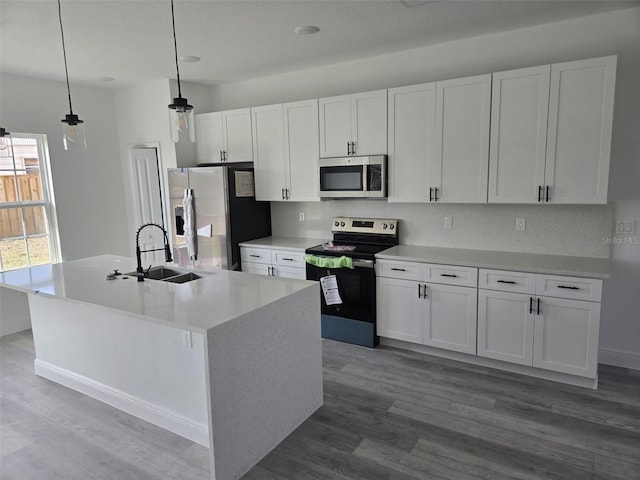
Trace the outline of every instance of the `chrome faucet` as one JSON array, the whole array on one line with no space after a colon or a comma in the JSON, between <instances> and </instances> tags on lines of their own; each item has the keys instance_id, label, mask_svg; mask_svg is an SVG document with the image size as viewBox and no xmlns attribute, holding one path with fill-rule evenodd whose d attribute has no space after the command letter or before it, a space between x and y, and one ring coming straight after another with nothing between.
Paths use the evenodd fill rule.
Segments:
<instances>
[{"instance_id":1,"label":"chrome faucet","mask_svg":"<svg viewBox=\"0 0 640 480\"><path fill-rule=\"evenodd\" d=\"M168 263L173 261L167 234L166 230L160 225L153 223L146 223L139 228L136 234L136 248L137 270L136 268L138 282L142 282L147 274L142 267L141 253L164 250L165 254L165 261ZM141 231L147 227L157 227L163 232L164 238L164 247L155 249L141 250L139 244L139 236Z\"/></svg>"}]
</instances>

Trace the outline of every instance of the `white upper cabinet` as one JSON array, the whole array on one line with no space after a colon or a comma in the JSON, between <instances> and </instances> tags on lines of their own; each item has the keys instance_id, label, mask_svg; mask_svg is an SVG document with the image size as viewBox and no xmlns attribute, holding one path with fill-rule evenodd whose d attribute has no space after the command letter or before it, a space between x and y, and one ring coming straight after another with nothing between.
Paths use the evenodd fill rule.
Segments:
<instances>
[{"instance_id":1,"label":"white upper cabinet","mask_svg":"<svg viewBox=\"0 0 640 480\"><path fill-rule=\"evenodd\" d=\"M542 194L544 179L547 133L549 86L551 66L548 65L493 74L489 182L488 200L494 203L536 203Z\"/></svg>"},{"instance_id":2,"label":"white upper cabinet","mask_svg":"<svg viewBox=\"0 0 640 480\"><path fill-rule=\"evenodd\" d=\"M209 163L220 162L222 158L222 152L225 148L224 145L222 121L222 112L207 113L195 115L196 135L196 145L197 163Z\"/></svg>"},{"instance_id":3,"label":"white upper cabinet","mask_svg":"<svg viewBox=\"0 0 640 480\"><path fill-rule=\"evenodd\" d=\"M481 75L472 77L437 82L436 109L436 154L437 164L433 167L434 175L429 185L431 200L449 203L487 203L488 166L490 123L491 75Z\"/></svg>"},{"instance_id":4,"label":"white upper cabinet","mask_svg":"<svg viewBox=\"0 0 640 480\"><path fill-rule=\"evenodd\" d=\"M493 85L489 193L489 201L495 203L606 204L607 194L616 67L616 56L611 56L497 73L493 75Z\"/></svg>"},{"instance_id":5,"label":"white upper cabinet","mask_svg":"<svg viewBox=\"0 0 640 480\"><path fill-rule=\"evenodd\" d=\"M288 192L287 199L295 201L319 201L318 159L319 155L319 140L318 99L288 103L283 106L284 124L284 141L285 151Z\"/></svg>"},{"instance_id":6,"label":"white upper cabinet","mask_svg":"<svg viewBox=\"0 0 640 480\"><path fill-rule=\"evenodd\" d=\"M196 115L196 135L197 163L242 162L251 162L253 157L252 146L251 117L250 108L240 109Z\"/></svg>"},{"instance_id":7,"label":"white upper cabinet","mask_svg":"<svg viewBox=\"0 0 640 480\"><path fill-rule=\"evenodd\" d=\"M389 89L388 94L388 137L389 159L389 202L429 202L429 186L435 159L436 82Z\"/></svg>"},{"instance_id":8,"label":"white upper cabinet","mask_svg":"<svg viewBox=\"0 0 640 480\"><path fill-rule=\"evenodd\" d=\"M256 199L263 201L283 200L286 182L284 133L283 126L283 109L282 104L251 108L252 124Z\"/></svg>"},{"instance_id":9,"label":"white upper cabinet","mask_svg":"<svg viewBox=\"0 0 640 480\"><path fill-rule=\"evenodd\" d=\"M252 108L252 118L256 188L256 200L273 201L319 201L317 171L317 163L319 151L318 120L318 100L312 100Z\"/></svg>"},{"instance_id":10,"label":"white upper cabinet","mask_svg":"<svg viewBox=\"0 0 640 480\"><path fill-rule=\"evenodd\" d=\"M320 157L341 157L351 155L374 155L387 153L387 89L377 91L323 98L319 99L319 111Z\"/></svg>"},{"instance_id":11,"label":"white upper cabinet","mask_svg":"<svg viewBox=\"0 0 640 480\"><path fill-rule=\"evenodd\" d=\"M556 64L551 66L548 132L545 177L545 188L549 187L548 201L555 203L606 204L607 196L617 56L606 57Z\"/></svg>"}]
</instances>

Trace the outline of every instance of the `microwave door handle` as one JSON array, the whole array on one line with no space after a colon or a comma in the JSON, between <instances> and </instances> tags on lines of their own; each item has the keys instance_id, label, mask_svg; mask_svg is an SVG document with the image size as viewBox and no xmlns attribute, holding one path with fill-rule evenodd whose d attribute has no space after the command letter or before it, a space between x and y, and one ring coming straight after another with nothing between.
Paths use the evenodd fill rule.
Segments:
<instances>
[{"instance_id":1,"label":"microwave door handle","mask_svg":"<svg viewBox=\"0 0 640 480\"><path fill-rule=\"evenodd\" d=\"M362 181L362 191L367 193L368 189L368 165L364 164L366 165L362 165L363 170Z\"/></svg>"}]
</instances>

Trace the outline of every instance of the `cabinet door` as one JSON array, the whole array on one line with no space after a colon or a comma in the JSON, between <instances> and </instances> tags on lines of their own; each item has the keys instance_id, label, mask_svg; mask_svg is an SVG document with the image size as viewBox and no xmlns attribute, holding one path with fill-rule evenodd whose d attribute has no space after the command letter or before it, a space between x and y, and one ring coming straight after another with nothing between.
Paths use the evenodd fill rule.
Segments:
<instances>
[{"instance_id":1,"label":"cabinet door","mask_svg":"<svg viewBox=\"0 0 640 480\"><path fill-rule=\"evenodd\" d=\"M319 120L320 142L320 157L342 157L348 155L348 142L352 142L351 133L351 95L344 95L342 96L323 98L319 99Z\"/></svg>"},{"instance_id":2,"label":"cabinet door","mask_svg":"<svg viewBox=\"0 0 640 480\"><path fill-rule=\"evenodd\" d=\"M196 145L197 163L217 163L222 161L221 152L224 148L222 121L222 112L212 112L214 113L199 114L195 116L196 132Z\"/></svg>"},{"instance_id":3,"label":"cabinet door","mask_svg":"<svg viewBox=\"0 0 640 480\"><path fill-rule=\"evenodd\" d=\"M532 297L529 295L505 292L485 290L480 289L478 293L478 314L477 355L480 356L524 365L532 366L533 358L534 315L530 311Z\"/></svg>"},{"instance_id":4,"label":"cabinet door","mask_svg":"<svg viewBox=\"0 0 640 480\"><path fill-rule=\"evenodd\" d=\"M545 182L550 188L549 202L557 203L606 204L607 194L617 56L606 57L551 65L551 76L548 135L546 161Z\"/></svg>"},{"instance_id":5,"label":"cabinet door","mask_svg":"<svg viewBox=\"0 0 640 480\"><path fill-rule=\"evenodd\" d=\"M246 263L242 262L242 272L249 273L267 276L271 275L270 274L270 266L265 264L250 263Z\"/></svg>"},{"instance_id":6,"label":"cabinet door","mask_svg":"<svg viewBox=\"0 0 640 480\"><path fill-rule=\"evenodd\" d=\"M434 164L435 145L436 83L428 83L419 85L390 89L388 93L388 104L389 192L388 202L405 202L422 203L428 201L430 184L428 167Z\"/></svg>"},{"instance_id":7,"label":"cabinet door","mask_svg":"<svg viewBox=\"0 0 640 480\"><path fill-rule=\"evenodd\" d=\"M383 277L377 277L376 282L377 310L377 334L384 337L416 343L422 343L423 315L424 302L418 298L418 288L423 286L417 282Z\"/></svg>"},{"instance_id":8,"label":"cabinet door","mask_svg":"<svg viewBox=\"0 0 640 480\"><path fill-rule=\"evenodd\" d=\"M426 284L426 297L423 301L425 307L424 314L423 343L435 347L471 354L476 354L477 288L432 284Z\"/></svg>"},{"instance_id":9,"label":"cabinet door","mask_svg":"<svg viewBox=\"0 0 640 480\"><path fill-rule=\"evenodd\" d=\"M482 75L467 78L451 80L437 83L436 142L436 151L437 163L432 170L436 173L434 188L438 188L438 201L452 203L487 203L488 162L490 121L491 75Z\"/></svg>"},{"instance_id":10,"label":"cabinet door","mask_svg":"<svg viewBox=\"0 0 640 480\"><path fill-rule=\"evenodd\" d=\"M305 280L306 278L306 268L291 267L281 266L272 266L272 275L284 278L289 278Z\"/></svg>"},{"instance_id":11,"label":"cabinet door","mask_svg":"<svg viewBox=\"0 0 640 480\"><path fill-rule=\"evenodd\" d=\"M351 106L351 129L352 135L350 140L354 143L352 147L352 154L361 156L364 155L372 155L387 154L387 90L381 90L356 94L352 95Z\"/></svg>"},{"instance_id":12,"label":"cabinet door","mask_svg":"<svg viewBox=\"0 0 640 480\"><path fill-rule=\"evenodd\" d=\"M540 313L535 316L533 366L549 370L592 378L596 378L597 372L598 345L600 318L600 303L545 297L540 297Z\"/></svg>"},{"instance_id":13,"label":"cabinet door","mask_svg":"<svg viewBox=\"0 0 640 480\"><path fill-rule=\"evenodd\" d=\"M488 201L495 203L538 203L539 187L544 186L544 181L549 93L550 65L541 66L493 74L492 95L490 154L489 171L489 186Z\"/></svg>"},{"instance_id":14,"label":"cabinet door","mask_svg":"<svg viewBox=\"0 0 640 480\"><path fill-rule=\"evenodd\" d=\"M289 193L289 200L303 202L320 200L319 193L318 165L319 145L318 99L284 104L284 126L285 152Z\"/></svg>"},{"instance_id":15,"label":"cabinet door","mask_svg":"<svg viewBox=\"0 0 640 480\"><path fill-rule=\"evenodd\" d=\"M249 107L244 109L232 110L223 112L223 125L226 148L226 153L225 162L253 162L251 123L251 115Z\"/></svg>"},{"instance_id":16,"label":"cabinet door","mask_svg":"<svg viewBox=\"0 0 640 480\"><path fill-rule=\"evenodd\" d=\"M285 177L285 156L283 122L283 112L282 105L251 108L253 142L253 156L255 172L255 181L256 199L263 201L275 201L284 200L283 190L286 186Z\"/></svg>"}]
</instances>

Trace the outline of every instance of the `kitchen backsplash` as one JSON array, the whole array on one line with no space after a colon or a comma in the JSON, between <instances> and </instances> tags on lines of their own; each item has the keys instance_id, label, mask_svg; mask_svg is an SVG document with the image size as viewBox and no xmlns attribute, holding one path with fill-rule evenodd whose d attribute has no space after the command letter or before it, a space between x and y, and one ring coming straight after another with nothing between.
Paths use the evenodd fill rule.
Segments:
<instances>
[{"instance_id":1,"label":"kitchen backsplash","mask_svg":"<svg viewBox=\"0 0 640 480\"><path fill-rule=\"evenodd\" d=\"M418 245L578 256L609 258L610 247L606 240L611 234L612 209L608 206L504 205L433 204L427 205L390 203L383 201L336 200L313 203L271 202L273 236L331 238L330 223L334 216L397 218L401 220L400 231L400 243ZM526 226L525 232L515 231L516 218L524 218ZM452 217L452 228L444 228L444 216ZM304 212L304 221L300 222L300 212Z\"/></svg>"}]
</instances>

